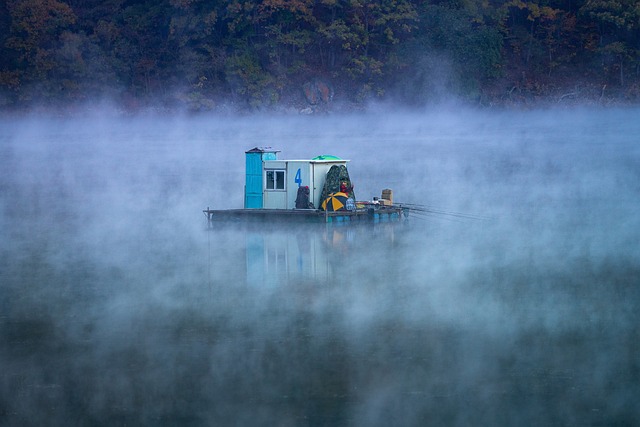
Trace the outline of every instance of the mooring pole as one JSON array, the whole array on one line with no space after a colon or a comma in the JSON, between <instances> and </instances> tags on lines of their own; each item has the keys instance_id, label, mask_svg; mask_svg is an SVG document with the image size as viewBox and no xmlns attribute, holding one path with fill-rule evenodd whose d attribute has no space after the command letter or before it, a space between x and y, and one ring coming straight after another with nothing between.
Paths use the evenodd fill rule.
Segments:
<instances>
[{"instance_id":1,"label":"mooring pole","mask_svg":"<svg viewBox=\"0 0 640 427\"><path fill-rule=\"evenodd\" d=\"M205 211L207 218L207 222L208 228L211 228L211 223L212 213L209 206L208 208L207 206L207 210Z\"/></svg>"}]
</instances>

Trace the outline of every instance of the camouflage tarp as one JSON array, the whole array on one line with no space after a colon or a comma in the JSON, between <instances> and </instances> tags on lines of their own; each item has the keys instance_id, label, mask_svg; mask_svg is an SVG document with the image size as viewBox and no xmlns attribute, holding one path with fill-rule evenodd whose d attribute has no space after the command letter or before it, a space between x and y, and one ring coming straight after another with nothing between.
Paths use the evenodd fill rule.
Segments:
<instances>
[{"instance_id":1,"label":"camouflage tarp","mask_svg":"<svg viewBox=\"0 0 640 427\"><path fill-rule=\"evenodd\" d=\"M327 173L325 184L321 193L320 204L331 194L341 191L341 184L345 182L346 188L345 193L355 201L356 199L346 166L342 165L333 165Z\"/></svg>"}]
</instances>

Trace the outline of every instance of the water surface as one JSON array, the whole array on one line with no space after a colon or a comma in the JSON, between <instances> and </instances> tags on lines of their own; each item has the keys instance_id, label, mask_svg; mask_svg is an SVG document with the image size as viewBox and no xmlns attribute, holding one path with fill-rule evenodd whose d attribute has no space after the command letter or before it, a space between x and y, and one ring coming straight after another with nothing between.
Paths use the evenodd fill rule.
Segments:
<instances>
[{"instance_id":1,"label":"water surface","mask_svg":"<svg viewBox=\"0 0 640 427\"><path fill-rule=\"evenodd\" d=\"M0 367L0 425L21 425L632 425L640 422L636 401L640 391L639 351L640 219L640 110L601 110L376 114L347 117L261 118L46 118L0 119ZM282 150L280 157L296 159L331 153L347 159L358 197L368 199L391 187L397 201L425 206L438 212L417 216L401 227L246 227L235 224L208 230L201 209L242 207L245 149L267 145Z\"/></svg>"}]
</instances>

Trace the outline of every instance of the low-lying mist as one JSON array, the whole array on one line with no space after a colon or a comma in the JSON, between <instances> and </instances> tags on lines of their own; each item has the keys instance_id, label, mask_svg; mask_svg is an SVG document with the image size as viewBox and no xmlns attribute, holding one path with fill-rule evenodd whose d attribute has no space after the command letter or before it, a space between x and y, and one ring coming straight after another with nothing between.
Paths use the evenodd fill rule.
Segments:
<instances>
[{"instance_id":1,"label":"low-lying mist","mask_svg":"<svg viewBox=\"0 0 640 427\"><path fill-rule=\"evenodd\" d=\"M640 422L635 396L640 395L639 336L640 234L640 125L637 109L518 112L394 112L335 117L168 117L63 119L35 117L0 119L0 362L0 425L39 425L632 425ZM359 199L371 199L385 188L393 188L395 201L423 207L405 223L350 227L221 223L209 229L201 210L243 207L244 152L257 145L281 149L280 159L302 159L330 153L350 160L349 171Z\"/></svg>"}]
</instances>

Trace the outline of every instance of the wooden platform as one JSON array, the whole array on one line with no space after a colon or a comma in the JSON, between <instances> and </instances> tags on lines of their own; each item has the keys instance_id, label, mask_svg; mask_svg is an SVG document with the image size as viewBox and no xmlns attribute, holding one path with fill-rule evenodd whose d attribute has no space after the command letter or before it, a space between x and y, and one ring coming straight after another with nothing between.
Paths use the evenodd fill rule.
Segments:
<instances>
[{"instance_id":1,"label":"wooden platform","mask_svg":"<svg viewBox=\"0 0 640 427\"><path fill-rule=\"evenodd\" d=\"M362 222L389 222L400 221L406 218L406 212L402 207L390 206L381 206L377 208L358 209L353 211L340 211L330 212L311 209L243 209L215 210L207 209L203 211L209 223L226 221L245 222L277 222L286 223L290 222L301 223L339 223Z\"/></svg>"}]
</instances>

